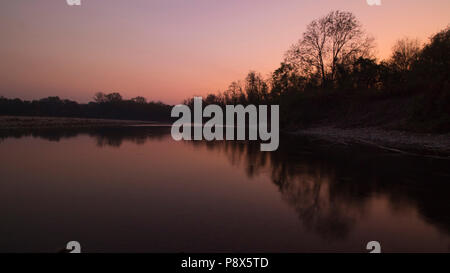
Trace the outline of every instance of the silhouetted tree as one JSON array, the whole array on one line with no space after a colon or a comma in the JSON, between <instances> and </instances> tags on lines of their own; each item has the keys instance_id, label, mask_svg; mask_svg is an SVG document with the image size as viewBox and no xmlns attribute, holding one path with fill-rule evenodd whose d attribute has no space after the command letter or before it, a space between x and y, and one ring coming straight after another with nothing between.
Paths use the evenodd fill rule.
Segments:
<instances>
[{"instance_id":1,"label":"silhouetted tree","mask_svg":"<svg viewBox=\"0 0 450 273\"><path fill-rule=\"evenodd\" d=\"M421 49L419 41L416 39L405 38L397 41L393 48L393 53L390 62L394 69L401 71L410 71L413 65L418 59Z\"/></svg>"},{"instance_id":2,"label":"silhouetted tree","mask_svg":"<svg viewBox=\"0 0 450 273\"><path fill-rule=\"evenodd\" d=\"M94 98L94 102L99 103L103 103L107 101L105 94L102 92L98 92L94 95L93 100Z\"/></svg>"},{"instance_id":3,"label":"silhouetted tree","mask_svg":"<svg viewBox=\"0 0 450 273\"><path fill-rule=\"evenodd\" d=\"M329 81L334 81L336 74L337 66L349 64L359 57L369 57L373 44L373 39L365 33L360 23L352 13L341 11L332 11L327 15L317 20L312 21L307 27L306 31L303 35L302 39L289 50L286 55L286 61L300 67L302 71L308 74L320 74L322 87Z\"/></svg>"},{"instance_id":4,"label":"silhouetted tree","mask_svg":"<svg viewBox=\"0 0 450 273\"><path fill-rule=\"evenodd\" d=\"M434 82L434 84L439 84L443 89L444 85L448 87L450 76L450 27L448 27L435 35L430 39L430 43L426 45L420 53L415 69L420 73L421 77L424 77L429 82Z\"/></svg>"},{"instance_id":5,"label":"silhouetted tree","mask_svg":"<svg viewBox=\"0 0 450 273\"><path fill-rule=\"evenodd\" d=\"M12 99L0 98L0 115L19 115L40 116L63 117L105 118L124 119L131 119L165 121L171 120L170 114L171 106L158 102L146 102L146 99L142 97L134 98L130 100L123 100L119 93L106 94L100 92L94 95L94 101L87 104L78 104L77 102L68 100L62 100L58 97L49 97L38 100L31 101L23 101L19 99Z\"/></svg>"},{"instance_id":6,"label":"silhouetted tree","mask_svg":"<svg viewBox=\"0 0 450 273\"><path fill-rule=\"evenodd\" d=\"M282 94L291 90L298 90L302 91L305 87L307 82L307 78L301 75L294 65L290 64L291 63L282 62L279 68L273 72L271 82L272 86L271 95L272 99L277 100Z\"/></svg>"},{"instance_id":7,"label":"silhouetted tree","mask_svg":"<svg viewBox=\"0 0 450 273\"><path fill-rule=\"evenodd\" d=\"M107 102L120 102L122 101L122 97L119 93L113 92L115 93L112 93L105 95Z\"/></svg>"},{"instance_id":8,"label":"silhouetted tree","mask_svg":"<svg viewBox=\"0 0 450 273\"><path fill-rule=\"evenodd\" d=\"M227 103L231 104L235 104L242 103L245 101L245 94L244 94L242 85L240 81L233 81L229 86L226 92L227 96L228 99L229 97L229 101Z\"/></svg>"},{"instance_id":9,"label":"silhouetted tree","mask_svg":"<svg viewBox=\"0 0 450 273\"><path fill-rule=\"evenodd\" d=\"M356 90L375 88L380 88L380 68L375 59L366 58L360 57L349 65L338 65L336 79L338 87L344 89L358 89Z\"/></svg>"},{"instance_id":10,"label":"silhouetted tree","mask_svg":"<svg viewBox=\"0 0 450 273\"><path fill-rule=\"evenodd\" d=\"M252 104L257 104L262 103L268 100L268 96L269 92L267 83L264 80L260 74L253 71L250 71L247 76L245 82L245 90L247 99L247 103Z\"/></svg>"}]
</instances>

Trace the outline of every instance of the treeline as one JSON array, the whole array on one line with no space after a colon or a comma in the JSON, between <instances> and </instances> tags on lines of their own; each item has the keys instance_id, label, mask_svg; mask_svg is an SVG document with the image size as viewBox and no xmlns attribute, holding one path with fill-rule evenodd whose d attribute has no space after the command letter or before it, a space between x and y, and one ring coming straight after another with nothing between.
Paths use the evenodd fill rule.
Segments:
<instances>
[{"instance_id":1,"label":"treeline","mask_svg":"<svg viewBox=\"0 0 450 273\"><path fill-rule=\"evenodd\" d=\"M397 41L389 60L378 61L373 57L374 41L363 29L360 23L351 12L334 11L321 18L310 23L301 39L288 50L281 65L267 78L252 70L243 81L235 81L223 92L209 94L204 99L204 104L280 104L282 126L291 129L301 127L318 125L357 126L380 126L398 129L433 132L450 132L450 86L449 82L450 60L450 27L445 29L431 37L427 44L421 45L417 40L406 38ZM184 103L188 105L192 104L192 99L187 99Z\"/></svg>"},{"instance_id":2,"label":"treeline","mask_svg":"<svg viewBox=\"0 0 450 273\"><path fill-rule=\"evenodd\" d=\"M0 96L0 115L35 116L64 117L99 118L114 119L142 120L155 121L168 121L170 117L171 106L158 102L148 102L144 97L138 97L127 100L122 98L119 93L113 93L105 94L101 92L94 95L94 101L85 104L81 104L67 99L60 99L58 96L45 98L38 100L29 101L18 99L8 99Z\"/></svg>"},{"instance_id":3,"label":"treeline","mask_svg":"<svg viewBox=\"0 0 450 273\"><path fill-rule=\"evenodd\" d=\"M433 36L424 46L417 40L405 38L396 42L391 55L387 60L379 61L374 57L374 39L367 34L355 16L351 12L333 11L323 17L311 22L302 36L286 53L279 67L268 76L263 77L260 73L251 70L244 80L232 82L224 92L212 93L203 98L205 104L280 104L280 126L292 130L302 127L326 125L349 127L381 126L386 128L428 132L450 132L450 56L450 26ZM170 116L171 106L158 102L148 102L142 96L126 100L118 93L97 93L94 97L94 101L84 104L53 97L30 101L0 97L0 115L17 115L124 119L166 121L171 120ZM192 98L183 101L188 105L192 105Z\"/></svg>"}]
</instances>

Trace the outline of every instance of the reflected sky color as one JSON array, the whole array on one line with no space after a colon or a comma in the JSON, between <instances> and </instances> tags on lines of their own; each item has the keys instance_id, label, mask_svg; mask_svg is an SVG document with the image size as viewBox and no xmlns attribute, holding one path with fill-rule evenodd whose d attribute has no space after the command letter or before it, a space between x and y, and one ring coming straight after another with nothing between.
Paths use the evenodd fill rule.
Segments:
<instances>
[{"instance_id":1,"label":"reflected sky color","mask_svg":"<svg viewBox=\"0 0 450 273\"><path fill-rule=\"evenodd\" d=\"M64 0L53 0L37 1L15 0L0 3L0 55L2 62L0 69L0 95L30 99L53 95L85 102L90 100L93 94L98 91L121 93L127 98L139 95L168 103L178 103L186 97L194 94L201 95L211 91L224 90L231 81L243 78L249 70L256 70L266 75L277 68L285 51L299 38L309 22L335 9L353 11L368 31L375 37L378 45L377 55L380 59L387 57L396 39L407 36L416 37L425 42L429 36L446 27L450 21L450 0L383 0L381 7L369 7L365 0L340 1L328 0L317 1L307 0L160 0L153 1L141 0L124 1L120 0L82 0L82 7L69 7Z\"/></svg>"},{"instance_id":2,"label":"reflected sky color","mask_svg":"<svg viewBox=\"0 0 450 273\"><path fill-rule=\"evenodd\" d=\"M170 128L150 127L118 130L110 129L88 130L84 132L52 130L43 130L24 134L17 132L0 136L0 215L2 222L0 229L0 252L57 252L69 241L78 239L84 252L366 252L366 243L373 240L381 242L383 252L446 252L450 251L449 174L448 161L419 157L410 157L362 146L346 147L289 137L283 139L279 150L271 153L260 152L256 142L175 142L170 135Z\"/></svg>"}]
</instances>

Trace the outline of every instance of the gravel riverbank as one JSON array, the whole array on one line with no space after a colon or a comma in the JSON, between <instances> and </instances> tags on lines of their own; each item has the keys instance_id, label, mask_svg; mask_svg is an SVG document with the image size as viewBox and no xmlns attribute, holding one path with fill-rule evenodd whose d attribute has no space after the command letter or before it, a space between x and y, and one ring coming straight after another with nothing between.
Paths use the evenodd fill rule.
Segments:
<instances>
[{"instance_id":1,"label":"gravel riverbank","mask_svg":"<svg viewBox=\"0 0 450 273\"><path fill-rule=\"evenodd\" d=\"M304 129L296 131L295 134L299 135L310 136L333 142L341 143L347 145L353 143L362 143L375 146L384 149L408 154L430 155L450 158L450 134L422 134L399 131L387 130L376 128L358 128L344 129L332 127L316 127L314 128Z\"/></svg>"}]
</instances>

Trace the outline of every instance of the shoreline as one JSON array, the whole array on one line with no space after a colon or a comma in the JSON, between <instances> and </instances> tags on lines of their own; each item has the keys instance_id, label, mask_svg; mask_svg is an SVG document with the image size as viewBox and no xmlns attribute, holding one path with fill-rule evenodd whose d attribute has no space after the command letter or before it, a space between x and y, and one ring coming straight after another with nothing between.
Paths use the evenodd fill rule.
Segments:
<instances>
[{"instance_id":1,"label":"shoreline","mask_svg":"<svg viewBox=\"0 0 450 273\"><path fill-rule=\"evenodd\" d=\"M323 140L344 145L355 144L361 144L373 146L393 152L416 156L425 156L450 159L450 134L423 134L392 130L387 130L376 127L358 128L349 128L345 129L329 126L324 126L298 130L290 133L295 135L313 137Z\"/></svg>"},{"instance_id":2,"label":"shoreline","mask_svg":"<svg viewBox=\"0 0 450 273\"><path fill-rule=\"evenodd\" d=\"M292 131L288 131L289 134L316 138L330 142L344 145L359 144L374 146L388 151L417 156L429 156L450 159L450 134L424 134L393 130L388 130L377 127L355 128L340 128L332 126L320 126ZM153 121L103 119L79 118L55 117L15 116L0 116L0 131L15 131L39 129L77 129L100 128L110 128L150 126L160 123Z\"/></svg>"},{"instance_id":3,"label":"shoreline","mask_svg":"<svg viewBox=\"0 0 450 273\"><path fill-rule=\"evenodd\" d=\"M84 118L58 117L49 117L27 116L0 116L0 130L12 130L35 129L63 129L90 128L119 127L152 125L158 122L152 121L126 120L108 119Z\"/></svg>"}]
</instances>

